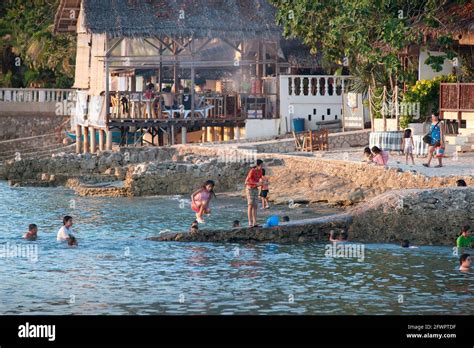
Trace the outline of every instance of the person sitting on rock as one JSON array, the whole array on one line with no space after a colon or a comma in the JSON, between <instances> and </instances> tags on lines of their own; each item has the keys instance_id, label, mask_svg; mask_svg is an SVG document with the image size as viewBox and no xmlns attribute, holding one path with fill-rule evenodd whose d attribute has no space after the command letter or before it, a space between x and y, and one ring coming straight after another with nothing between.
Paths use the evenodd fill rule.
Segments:
<instances>
[{"instance_id":1,"label":"person sitting on rock","mask_svg":"<svg viewBox=\"0 0 474 348\"><path fill-rule=\"evenodd\" d=\"M283 216L282 218L282 222L285 223L289 222L290 220L289 216Z\"/></svg>"},{"instance_id":2,"label":"person sitting on rock","mask_svg":"<svg viewBox=\"0 0 474 348\"><path fill-rule=\"evenodd\" d=\"M36 224L30 224L28 228L28 232L23 236L24 239L28 241L36 241L37 239L37 235L38 229Z\"/></svg>"},{"instance_id":3,"label":"person sitting on rock","mask_svg":"<svg viewBox=\"0 0 474 348\"><path fill-rule=\"evenodd\" d=\"M329 241L333 243L337 243L339 241L337 237L337 233L333 230L331 230L330 233L329 237Z\"/></svg>"},{"instance_id":4,"label":"person sitting on rock","mask_svg":"<svg viewBox=\"0 0 474 348\"><path fill-rule=\"evenodd\" d=\"M208 180L202 184L201 188L194 192L191 196L191 206L192 210L196 213L196 219L198 223L206 223L203 219L203 214L210 214L211 212L209 205L212 197L215 197L214 189L215 185L214 181Z\"/></svg>"},{"instance_id":5,"label":"person sitting on rock","mask_svg":"<svg viewBox=\"0 0 474 348\"><path fill-rule=\"evenodd\" d=\"M388 152L382 150L376 146L372 147L372 149L374 156L372 161L377 165L382 166L383 166L387 165L389 156L388 157Z\"/></svg>"},{"instance_id":6,"label":"person sitting on rock","mask_svg":"<svg viewBox=\"0 0 474 348\"><path fill-rule=\"evenodd\" d=\"M240 225L240 221L238 220L234 220L233 223L232 228L238 228L242 227Z\"/></svg>"},{"instance_id":7,"label":"person sitting on rock","mask_svg":"<svg viewBox=\"0 0 474 348\"><path fill-rule=\"evenodd\" d=\"M462 254L460 258L460 265L459 270L462 271L469 271L471 266L471 258L470 254L464 253L466 254Z\"/></svg>"},{"instance_id":8,"label":"person sitting on rock","mask_svg":"<svg viewBox=\"0 0 474 348\"><path fill-rule=\"evenodd\" d=\"M464 225L461 229L460 235L459 236L456 241L456 244L457 248L469 248L473 247L474 243L474 237L470 235L470 226L466 225Z\"/></svg>"},{"instance_id":9,"label":"person sitting on rock","mask_svg":"<svg viewBox=\"0 0 474 348\"><path fill-rule=\"evenodd\" d=\"M369 147L365 147L364 150L364 158L363 162L373 163L373 155Z\"/></svg>"}]
</instances>

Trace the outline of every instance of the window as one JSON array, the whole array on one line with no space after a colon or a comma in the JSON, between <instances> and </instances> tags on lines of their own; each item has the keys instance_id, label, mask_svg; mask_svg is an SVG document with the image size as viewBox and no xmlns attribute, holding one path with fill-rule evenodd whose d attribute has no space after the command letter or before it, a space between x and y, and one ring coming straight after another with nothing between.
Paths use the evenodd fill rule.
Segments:
<instances>
[{"instance_id":1,"label":"window","mask_svg":"<svg viewBox=\"0 0 474 348\"><path fill-rule=\"evenodd\" d=\"M327 110L327 115L330 115L331 114L331 110L329 107Z\"/></svg>"},{"instance_id":2,"label":"window","mask_svg":"<svg viewBox=\"0 0 474 348\"><path fill-rule=\"evenodd\" d=\"M322 121L326 120L325 119L325 115L322 115Z\"/></svg>"},{"instance_id":3,"label":"window","mask_svg":"<svg viewBox=\"0 0 474 348\"><path fill-rule=\"evenodd\" d=\"M308 121L311 121L312 116L310 113L308 116Z\"/></svg>"},{"instance_id":4,"label":"window","mask_svg":"<svg viewBox=\"0 0 474 348\"><path fill-rule=\"evenodd\" d=\"M335 115L335 120L339 119L338 118L338 115Z\"/></svg>"},{"instance_id":5,"label":"window","mask_svg":"<svg viewBox=\"0 0 474 348\"><path fill-rule=\"evenodd\" d=\"M316 115L317 110L315 107L313 110L313 115Z\"/></svg>"}]
</instances>

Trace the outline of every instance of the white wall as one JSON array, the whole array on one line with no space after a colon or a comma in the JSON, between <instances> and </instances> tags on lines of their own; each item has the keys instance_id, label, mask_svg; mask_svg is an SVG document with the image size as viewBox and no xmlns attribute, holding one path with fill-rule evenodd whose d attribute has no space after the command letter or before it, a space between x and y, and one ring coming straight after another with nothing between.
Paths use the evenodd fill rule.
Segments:
<instances>
[{"instance_id":1,"label":"white wall","mask_svg":"<svg viewBox=\"0 0 474 348\"><path fill-rule=\"evenodd\" d=\"M247 119L245 127L245 139L254 139L271 137L279 135L279 131L280 119Z\"/></svg>"},{"instance_id":2,"label":"white wall","mask_svg":"<svg viewBox=\"0 0 474 348\"><path fill-rule=\"evenodd\" d=\"M452 73L453 67L453 62L445 58L442 70L439 72L434 71L430 66L425 64L425 60L429 57L427 51L423 49L420 50L418 76L418 80L430 80L437 76L448 75ZM432 56L439 56L445 54L442 52L429 51ZM458 69L460 66L461 61L458 61Z\"/></svg>"},{"instance_id":3,"label":"white wall","mask_svg":"<svg viewBox=\"0 0 474 348\"><path fill-rule=\"evenodd\" d=\"M290 95L289 88L289 81L299 77L301 79L307 78L312 79L338 79L339 84L344 78L333 76L308 76L280 75L280 106L281 128L282 133L291 132L293 128L292 120L296 118L305 118L305 129L310 129L314 130L318 129L316 122L342 119L342 104L343 102L342 95L337 95L334 90L333 95L324 94L322 96L318 88L315 96L309 93L306 95L302 94L296 95L294 89Z\"/></svg>"}]
</instances>

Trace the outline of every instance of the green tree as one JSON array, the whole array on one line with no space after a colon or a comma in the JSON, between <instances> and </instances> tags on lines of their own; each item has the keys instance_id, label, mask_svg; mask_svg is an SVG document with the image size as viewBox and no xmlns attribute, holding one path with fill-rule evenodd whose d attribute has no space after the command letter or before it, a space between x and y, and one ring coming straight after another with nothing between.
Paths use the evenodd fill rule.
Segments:
<instances>
[{"instance_id":1,"label":"green tree","mask_svg":"<svg viewBox=\"0 0 474 348\"><path fill-rule=\"evenodd\" d=\"M310 46L313 54L321 50L325 59L336 63L341 67L347 63L352 75L355 76L359 91L367 90L370 85L373 89L383 86L393 89L397 84L413 80L413 71L402 66L399 56L400 52L411 44L420 44L423 38L419 28L421 24L433 27L441 25L436 16L446 5L455 1L441 0L296 0L270 0L277 8L277 22L283 26L285 37L300 37L306 45ZM429 57L427 63L439 68L440 59L452 58L454 55L450 48L452 41L449 37L439 37L438 42L448 53L440 58Z\"/></svg>"},{"instance_id":2,"label":"green tree","mask_svg":"<svg viewBox=\"0 0 474 348\"><path fill-rule=\"evenodd\" d=\"M53 29L54 15L58 7L59 0L34 0L26 2L19 0L8 0L2 2L0 9L0 41L2 73L0 80L0 85L18 87L70 87L73 83L75 51L75 36L68 34L53 35Z\"/></svg>"}]
</instances>

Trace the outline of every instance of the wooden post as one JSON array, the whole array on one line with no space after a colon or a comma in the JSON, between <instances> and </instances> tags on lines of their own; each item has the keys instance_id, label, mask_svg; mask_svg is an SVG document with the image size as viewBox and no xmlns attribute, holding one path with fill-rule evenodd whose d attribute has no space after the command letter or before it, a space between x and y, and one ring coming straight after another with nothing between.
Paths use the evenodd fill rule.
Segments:
<instances>
[{"instance_id":1,"label":"wooden post","mask_svg":"<svg viewBox=\"0 0 474 348\"><path fill-rule=\"evenodd\" d=\"M213 140L213 127L206 127L207 139L207 141L212 142Z\"/></svg>"},{"instance_id":2,"label":"wooden post","mask_svg":"<svg viewBox=\"0 0 474 348\"><path fill-rule=\"evenodd\" d=\"M76 153L78 153L78 154L82 152L82 129L80 125L76 125Z\"/></svg>"},{"instance_id":3,"label":"wooden post","mask_svg":"<svg viewBox=\"0 0 474 348\"><path fill-rule=\"evenodd\" d=\"M231 131L229 131L233 128L229 127L223 127L224 129L224 135L223 140L226 141L232 140L231 136L229 135L231 135Z\"/></svg>"},{"instance_id":4,"label":"wooden post","mask_svg":"<svg viewBox=\"0 0 474 348\"><path fill-rule=\"evenodd\" d=\"M112 131L109 129L108 129L104 132L106 132L106 150L112 151Z\"/></svg>"},{"instance_id":5,"label":"wooden post","mask_svg":"<svg viewBox=\"0 0 474 348\"><path fill-rule=\"evenodd\" d=\"M181 129L181 144L186 144L187 142L187 130L186 125L183 125Z\"/></svg>"},{"instance_id":6,"label":"wooden post","mask_svg":"<svg viewBox=\"0 0 474 348\"><path fill-rule=\"evenodd\" d=\"M90 128L89 126L90 140L90 151L91 153L95 153L96 151L96 143L95 128L91 126Z\"/></svg>"},{"instance_id":7,"label":"wooden post","mask_svg":"<svg viewBox=\"0 0 474 348\"><path fill-rule=\"evenodd\" d=\"M83 126L83 135L84 139L83 146L83 152L85 153L89 153L90 151L89 134L89 128L85 126Z\"/></svg>"},{"instance_id":8,"label":"wooden post","mask_svg":"<svg viewBox=\"0 0 474 348\"><path fill-rule=\"evenodd\" d=\"M207 142L208 140L208 138L207 127L202 127L202 142Z\"/></svg>"},{"instance_id":9,"label":"wooden post","mask_svg":"<svg viewBox=\"0 0 474 348\"><path fill-rule=\"evenodd\" d=\"M105 149L105 141L104 143L105 137L105 131L102 129L100 129L98 130L99 134L99 151L104 151Z\"/></svg>"},{"instance_id":10,"label":"wooden post","mask_svg":"<svg viewBox=\"0 0 474 348\"><path fill-rule=\"evenodd\" d=\"M220 141L224 141L225 133L225 127L220 127L220 134L219 139Z\"/></svg>"}]
</instances>

